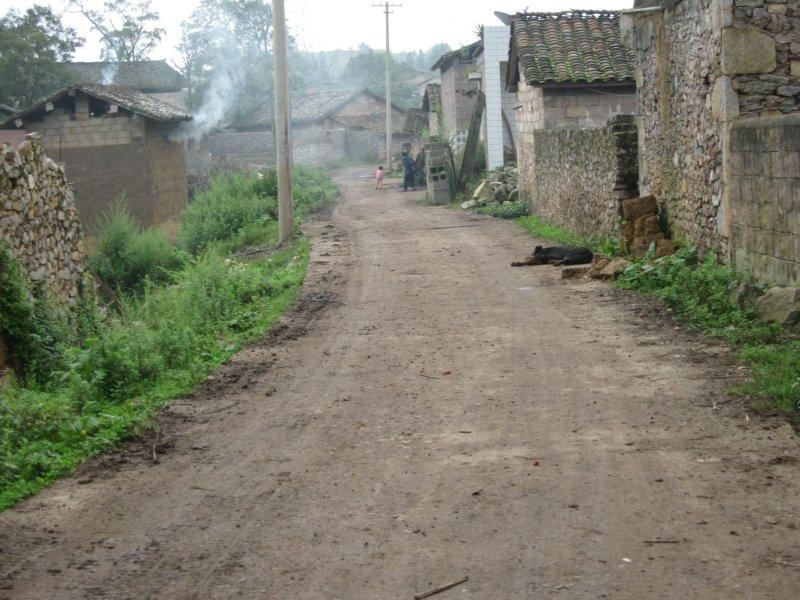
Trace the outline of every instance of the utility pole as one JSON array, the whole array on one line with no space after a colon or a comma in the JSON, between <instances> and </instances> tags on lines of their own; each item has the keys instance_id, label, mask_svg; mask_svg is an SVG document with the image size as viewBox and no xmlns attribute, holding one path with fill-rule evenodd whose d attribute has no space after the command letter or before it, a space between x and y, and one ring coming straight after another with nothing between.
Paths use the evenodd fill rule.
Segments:
<instances>
[{"instance_id":1,"label":"utility pole","mask_svg":"<svg viewBox=\"0 0 800 600\"><path fill-rule=\"evenodd\" d=\"M402 4L392 4L386 2L382 4L373 4L373 7L384 7L386 26L386 64L385 68L386 72L386 159L388 170L392 171L392 95L391 72L390 30L390 15L393 11L389 8L398 7L402 7Z\"/></svg>"},{"instance_id":2,"label":"utility pole","mask_svg":"<svg viewBox=\"0 0 800 600\"><path fill-rule=\"evenodd\" d=\"M278 181L278 212L280 244L292 241L295 237L293 211L292 167L291 123L288 84L287 41L284 0L272 0L274 31L275 93L275 119L276 157Z\"/></svg>"}]
</instances>

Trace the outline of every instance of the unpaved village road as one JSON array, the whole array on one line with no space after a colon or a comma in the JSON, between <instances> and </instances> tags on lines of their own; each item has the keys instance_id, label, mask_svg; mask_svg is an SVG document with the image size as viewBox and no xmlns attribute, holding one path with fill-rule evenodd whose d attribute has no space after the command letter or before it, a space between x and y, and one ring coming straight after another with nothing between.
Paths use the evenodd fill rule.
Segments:
<instances>
[{"instance_id":1,"label":"unpaved village road","mask_svg":"<svg viewBox=\"0 0 800 600\"><path fill-rule=\"evenodd\" d=\"M604 598L755 599L800 597L800 485L797 444L788 425L745 415L745 406L723 394L732 367L723 366L723 351L657 321L635 300L599 283L562 283L554 267L509 268L509 261L525 256L535 242L513 224L416 204L421 193L374 192L364 170L349 169L339 177L346 191L330 220L309 225L315 244L305 301L267 340L242 353L192 396L176 401L163 417L163 433L92 464L0 517L0 597L33 599L107 598L405 599L469 575L469 581L433 599ZM161 454L154 465L151 442Z\"/></svg>"}]
</instances>

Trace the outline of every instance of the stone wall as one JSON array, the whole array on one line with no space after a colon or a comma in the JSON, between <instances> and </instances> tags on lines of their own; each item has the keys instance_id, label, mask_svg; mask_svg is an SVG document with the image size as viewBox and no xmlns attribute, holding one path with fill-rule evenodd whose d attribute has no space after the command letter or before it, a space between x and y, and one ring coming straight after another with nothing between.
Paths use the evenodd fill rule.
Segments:
<instances>
[{"instance_id":1,"label":"stone wall","mask_svg":"<svg viewBox=\"0 0 800 600\"><path fill-rule=\"evenodd\" d=\"M720 3L725 25L733 26L722 31L722 67L725 74L731 76L733 89L738 93L740 113L749 115L797 112L800 93L800 2L796 0L726 0Z\"/></svg>"},{"instance_id":2,"label":"stone wall","mask_svg":"<svg viewBox=\"0 0 800 600\"><path fill-rule=\"evenodd\" d=\"M770 254L784 266L795 262L766 249L764 236L758 243L753 236L765 223L754 209L747 209L744 195L754 181L740 171L744 164L740 156L748 156L748 164L766 168L761 195L785 188L784 177L769 175L773 153L767 145L758 152L752 144L792 135L775 127L767 127L772 137L753 136L744 151L735 145L744 141L744 133L736 133L740 120L793 113L800 110L800 4L797 0L669 0L661 3L641 0L635 6L660 5L661 9L624 16L622 24L624 41L636 54L640 143L640 185L642 192L655 194L675 238L734 261L760 278L787 280L774 261L756 258L755 254ZM770 240L787 233L776 224ZM780 198L765 196L759 201L780 204ZM743 235L748 235L746 258L742 256ZM742 221L747 215L757 220L751 224Z\"/></svg>"},{"instance_id":3,"label":"stone wall","mask_svg":"<svg viewBox=\"0 0 800 600\"><path fill-rule=\"evenodd\" d=\"M526 137L525 147L520 149L520 155L526 158L520 165L520 186L524 198L530 202L532 212L551 223L583 235L601 234L611 236L617 233L622 201L637 195L638 172L637 167L637 136L633 116L618 116L611 119L606 127L575 129L533 129Z\"/></svg>"},{"instance_id":4,"label":"stone wall","mask_svg":"<svg viewBox=\"0 0 800 600\"><path fill-rule=\"evenodd\" d=\"M731 128L731 149L732 175L729 214L731 253L737 269L783 285L797 285L800 281L800 114L736 120Z\"/></svg>"},{"instance_id":5,"label":"stone wall","mask_svg":"<svg viewBox=\"0 0 800 600\"><path fill-rule=\"evenodd\" d=\"M85 252L82 230L72 190L66 178L64 167L46 156L39 136L33 133L17 150L7 145L0 147L0 239L10 250L14 258L21 264L31 280L44 286L65 303L74 304L90 278L85 265Z\"/></svg>"}]
</instances>

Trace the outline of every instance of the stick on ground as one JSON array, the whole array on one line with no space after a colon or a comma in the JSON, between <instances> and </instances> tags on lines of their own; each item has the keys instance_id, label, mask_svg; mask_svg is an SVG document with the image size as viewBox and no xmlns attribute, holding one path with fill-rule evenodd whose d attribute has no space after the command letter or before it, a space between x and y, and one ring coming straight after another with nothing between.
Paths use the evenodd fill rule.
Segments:
<instances>
[{"instance_id":1,"label":"stick on ground","mask_svg":"<svg viewBox=\"0 0 800 600\"><path fill-rule=\"evenodd\" d=\"M468 576L458 581L441 586L424 593L420 594L414 596L414 600L422 600L445 591L462 584L468 581L469 577Z\"/></svg>"}]
</instances>

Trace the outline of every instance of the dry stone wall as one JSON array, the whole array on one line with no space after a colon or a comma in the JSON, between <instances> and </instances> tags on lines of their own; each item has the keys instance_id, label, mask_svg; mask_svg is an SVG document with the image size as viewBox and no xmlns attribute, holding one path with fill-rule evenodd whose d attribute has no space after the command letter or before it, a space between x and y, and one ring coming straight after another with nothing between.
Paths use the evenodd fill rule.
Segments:
<instances>
[{"instance_id":1,"label":"dry stone wall","mask_svg":"<svg viewBox=\"0 0 800 600\"><path fill-rule=\"evenodd\" d=\"M582 235L602 234L608 236L616 235L621 214L620 209L623 200L636 196L638 192L637 147L637 135L633 116L621 115L609 120L607 127L576 129L534 129L524 138L529 145L519 153L526 158L520 165L520 176L523 198L530 202L532 212L550 222Z\"/></svg>"},{"instance_id":2,"label":"dry stone wall","mask_svg":"<svg viewBox=\"0 0 800 600\"><path fill-rule=\"evenodd\" d=\"M5 244L33 282L43 285L66 304L75 304L89 279L85 261L84 240L72 190L68 184L63 166L46 157L40 135L32 134L16 149L4 144L0 149L0 239Z\"/></svg>"},{"instance_id":3,"label":"dry stone wall","mask_svg":"<svg viewBox=\"0 0 800 600\"><path fill-rule=\"evenodd\" d=\"M631 40L636 53L637 65L639 153L640 159L640 186L643 194L652 194L657 198L676 238L705 250L725 244L718 218L722 196L721 172L722 168L720 123L713 117L710 97L715 84L722 76L720 61L721 35L714 32L712 0L685 0L671 3L662 12L646 13L637 17Z\"/></svg>"}]
</instances>

